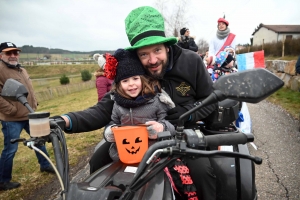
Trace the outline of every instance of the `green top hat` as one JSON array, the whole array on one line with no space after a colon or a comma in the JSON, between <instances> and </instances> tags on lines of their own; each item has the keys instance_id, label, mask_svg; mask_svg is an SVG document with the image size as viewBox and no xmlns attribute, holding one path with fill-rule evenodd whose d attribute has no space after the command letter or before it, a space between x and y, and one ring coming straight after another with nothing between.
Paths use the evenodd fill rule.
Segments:
<instances>
[{"instance_id":1,"label":"green top hat","mask_svg":"<svg viewBox=\"0 0 300 200\"><path fill-rule=\"evenodd\" d=\"M151 7L147 6L143 6L135 9L131 11L125 20L126 32L129 41L132 46L125 49L128 50L134 50L142 47L151 45L156 44L166 43L168 45L172 45L178 42L176 37L166 37L164 30L164 20L162 15L155 9Z\"/></svg>"}]
</instances>

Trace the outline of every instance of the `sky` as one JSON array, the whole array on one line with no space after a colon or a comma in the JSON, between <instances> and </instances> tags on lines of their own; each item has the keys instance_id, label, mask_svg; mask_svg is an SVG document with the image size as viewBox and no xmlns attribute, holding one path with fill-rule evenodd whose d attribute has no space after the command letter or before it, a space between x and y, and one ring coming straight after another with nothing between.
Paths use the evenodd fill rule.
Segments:
<instances>
[{"instance_id":1,"label":"sky","mask_svg":"<svg viewBox=\"0 0 300 200\"><path fill-rule=\"evenodd\" d=\"M125 19L132 9L142 6L150 6L155 7L158 1L156 0L0 0L0 42L13 42L19 47L26 45L31 45L37 47L57 48L74 51L116 50L118 48L125 48L130 46L125 31ZM256 27L261 23L268 25L282 24L296 24L300 25L300 0L228 0L224 1L218 0L187 0L186 11L185 15L187 20L186 27L190 28L190 34L195 37L196 43L199 39L203 39L208 42L216 34L217 26L217 19L225 14L226 18L229 22L229 27L232 33L236 34L236 39L238 44L243 44L250 43L250 39ZM175 3L175 0L168 0L166 4L170 10Z\"/></svg>"}]
</instances>

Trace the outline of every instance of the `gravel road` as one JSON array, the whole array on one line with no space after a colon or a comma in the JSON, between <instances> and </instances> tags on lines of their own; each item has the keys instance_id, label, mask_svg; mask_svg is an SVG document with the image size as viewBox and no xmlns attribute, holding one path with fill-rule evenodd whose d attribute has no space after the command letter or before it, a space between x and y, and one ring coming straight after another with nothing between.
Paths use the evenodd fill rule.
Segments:
<instances>
[{"instance_id":1,"label":"gravel road","mask_svg":"<svg viewBox=\"0 0 300 200\"><path fill-rule=\"evenodd\" d=\"M300 199L300 135L299 128L300 126L299 121L294 119L287 113L279 107L272 104L266 101L263 101L257 104L247 104L248 106L252 121L253 131L255 138L254 142L258 148L258 151L249 145L250 153L253 155L263 158L263 165L256 165L256 182L259 198L265 200L289 200Z\"/></svg>"}]
</instances>

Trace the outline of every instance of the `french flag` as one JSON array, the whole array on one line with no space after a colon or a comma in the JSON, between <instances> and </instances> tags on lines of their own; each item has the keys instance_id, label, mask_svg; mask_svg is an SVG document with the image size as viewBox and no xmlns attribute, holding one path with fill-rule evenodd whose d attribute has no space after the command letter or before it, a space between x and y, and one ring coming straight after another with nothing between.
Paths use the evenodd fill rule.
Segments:
<instances>
[{"instance_id":1,"label":"french flag","mask_svg":"<svg viewBox=\"0 0 300 200\"><path fill-rule=\"evenodd\" d=\"M236 57L238 69L238 71L241 71L256 68L265 68L264 55L264 51L262 50L263 51L258 51L247 53L242 54L238 54Z\"/></svg>"}]
</instances>

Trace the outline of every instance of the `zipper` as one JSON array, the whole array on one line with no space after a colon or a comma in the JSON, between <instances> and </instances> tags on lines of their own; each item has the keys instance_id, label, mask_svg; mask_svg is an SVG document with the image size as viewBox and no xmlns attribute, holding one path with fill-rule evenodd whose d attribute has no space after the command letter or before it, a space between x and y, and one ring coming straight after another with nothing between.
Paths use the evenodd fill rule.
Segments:
<instances>
[{"instance_id":1,"label":"zipper","mask_svg":"<svg viewBox=\"0 0 300 200\"><path fill-rule=\"evenodd\" d=\"M169 89L169 94L168 94L172 100L173 98L173 91L171 87L171 83L164 80L162 80L163 85L163 89L168 93L165 89L167 85Z\"/></svg>"},{"instance_id":2,"label":"zipper","mask_svg":"<svg viewBox=\"0 0 300 200\"><path fill-rule=\"evenodd\" d=\"M23 77L22 80L24 80L25 84L26 82L25 87L28 87L28 90L27 88L29 95L31 94L32 99L31 97L31 102L28 102L30 106L31 105L35 105L33 104L34 100L34 90L33 92L32 90L33 94L30 93L29 89L30 91L30 86L29 79L27 79L23 72L20 68L19 66L18 70L22 77ZM29 73L28 76L29 78ZM33 86L32 87L33 89Z\"/></svg>"},{"instance_id":3,"label":"zipper","mask_svg":"<svg viewBox=\"0 0 300 200\"><path fill-rule=\"evenodd\" d=\"M131 107L130 109L129 112L130 110L130 115L131 125L134 125L133 122L132 109Z\"/></svg>"}]
</instances>

